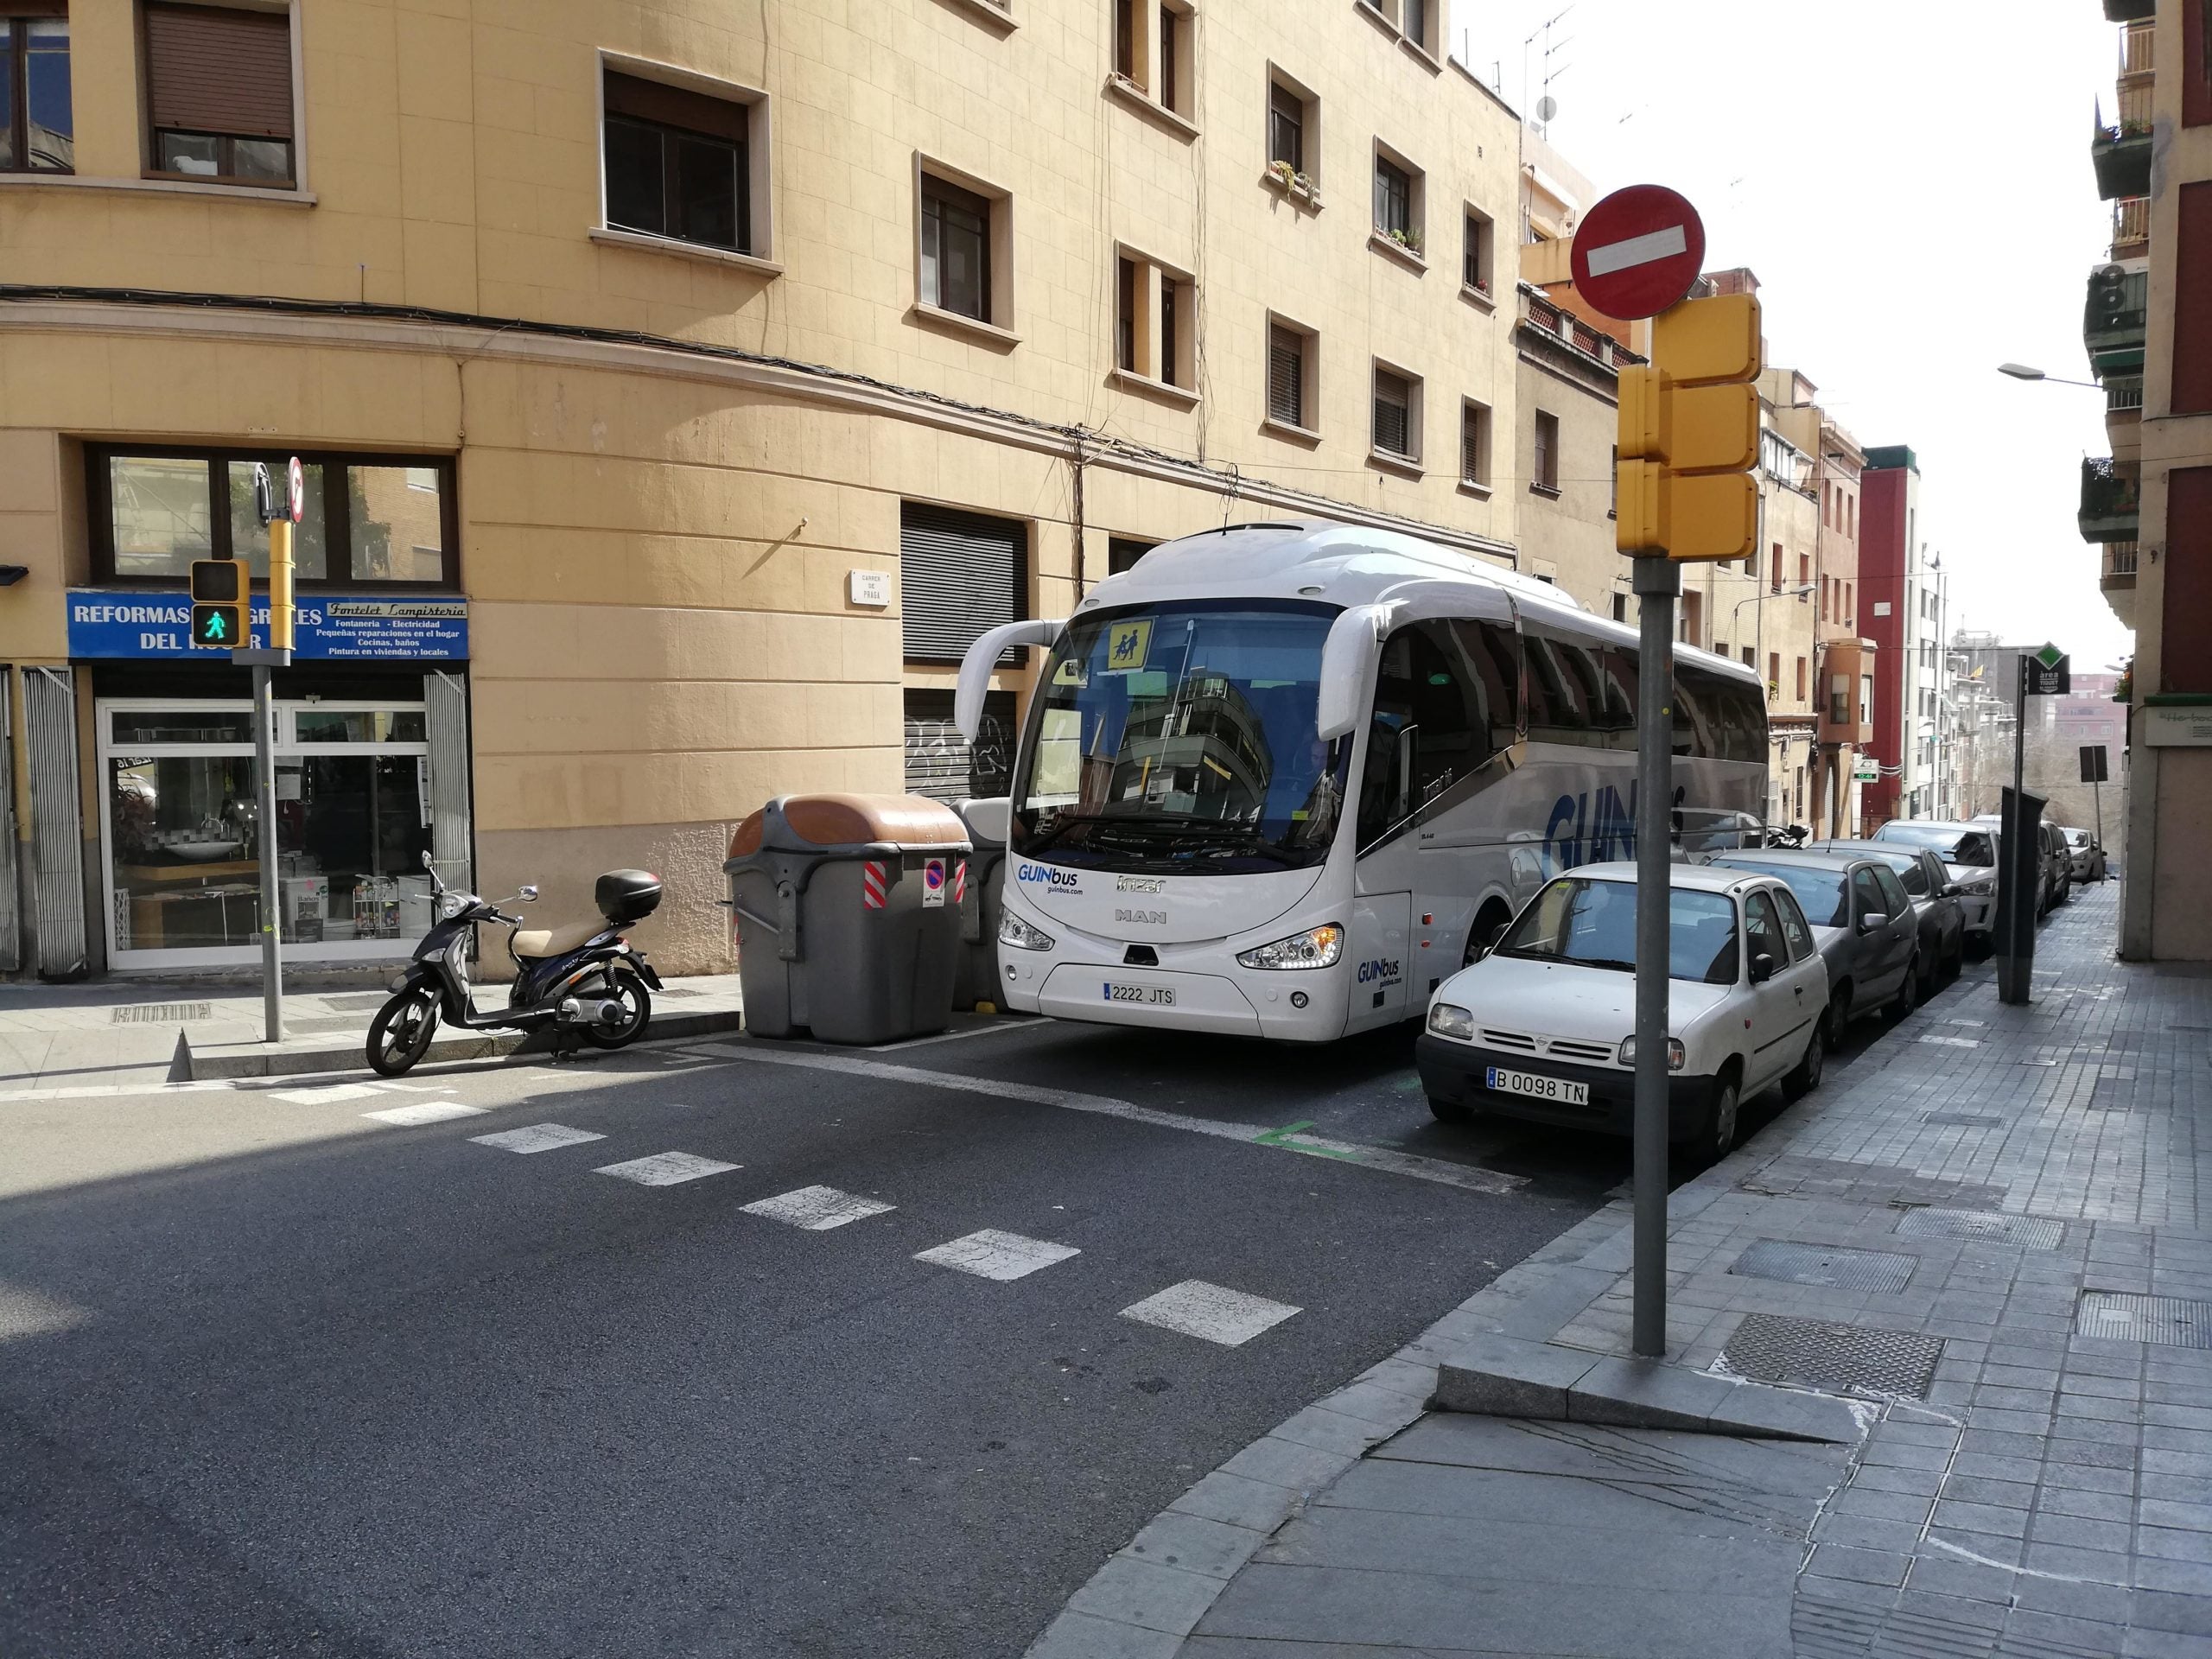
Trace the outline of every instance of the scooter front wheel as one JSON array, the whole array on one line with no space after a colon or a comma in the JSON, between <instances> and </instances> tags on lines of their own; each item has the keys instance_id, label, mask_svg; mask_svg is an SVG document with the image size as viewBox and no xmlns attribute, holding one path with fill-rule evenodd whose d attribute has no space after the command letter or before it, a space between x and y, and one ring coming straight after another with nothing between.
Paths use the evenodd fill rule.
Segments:
<instances>
[{"instance_id":1,"label":"scooter front wheel","mask_svg":"<svg viewBox=\"0 0 2212 1659\"><path fill-rule=\"evenodd\" d=\"M620 968L608 973L608 995L624 1005L625 1017L620 1024L607 1027L593 1022L579 1027L586 1041L599 1048L610 1050L621 1048L642 1037L650 1022L652 1012L651 995L641 976L633 971Z\"/></svg>"},{"instance_id":2,"label":"scooter front wheel","mask_svg":"<svg viewBox=\"0 0 2212 1659\"><path fill-rule=\"evenodd\" d=\"M370 1027L366 1043L366 1058L371 1067L381 1076L397 1077L410 1070L427 1053L438 1023L439 999L435 991L429 986L417 986L394 995L378 1013Z\"/></svg>"}]
</instances>

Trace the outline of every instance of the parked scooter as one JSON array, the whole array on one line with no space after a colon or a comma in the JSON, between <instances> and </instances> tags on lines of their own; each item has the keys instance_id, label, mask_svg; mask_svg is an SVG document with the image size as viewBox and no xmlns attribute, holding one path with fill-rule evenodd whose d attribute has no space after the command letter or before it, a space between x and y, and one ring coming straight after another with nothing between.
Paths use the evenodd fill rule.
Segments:
<instances>
[{"instance_id":1,"label":"parked scooter","mask_svg":"<svg viewBox=\"0 0 2212 1659\"><path fill-rule=\"evenodd\" d=\"M659 877L637 869L602 874L594 889L601 919L559 929L522 931L523 919L472 893L444 887L428 854L423 862L430 870L436 919L370 1027L366 1046L367 1063L382 1076L406 1073L427 1052L440 1021L467 1030L526 1030L552 1026L556 1059L573 1053L578 1039L604 1049L618 1049L640 1038L651 1020L652 993L663 984L644 953L629 944L622 931L653 913L664 893ZM519 969L505 1009L486 1014L474 1009L467 959L475 925L483 921L510 925L509 947ZM534 903L538 889L524 885L516 899Z\"/></svg>"}]
</instances>

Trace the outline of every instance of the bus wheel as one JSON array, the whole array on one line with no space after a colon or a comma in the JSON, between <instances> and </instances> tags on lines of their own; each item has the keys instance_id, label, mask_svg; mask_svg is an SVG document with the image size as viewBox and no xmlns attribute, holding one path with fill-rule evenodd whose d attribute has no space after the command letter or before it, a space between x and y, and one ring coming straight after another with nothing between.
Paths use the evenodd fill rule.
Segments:
<instances>
[{"instance_id":1,"label":"bus wheel","mask_svg":"<svg viewBox=\"0 0 2212 1659\"><path fill-rule=\"evenodd\" d=\"M1463 968L1472 964L1495 944L1511 920L1510 912L1498 901L1492 899L1483 906L1471 929L1463 957Z\"/></svg>"}]
</instances>

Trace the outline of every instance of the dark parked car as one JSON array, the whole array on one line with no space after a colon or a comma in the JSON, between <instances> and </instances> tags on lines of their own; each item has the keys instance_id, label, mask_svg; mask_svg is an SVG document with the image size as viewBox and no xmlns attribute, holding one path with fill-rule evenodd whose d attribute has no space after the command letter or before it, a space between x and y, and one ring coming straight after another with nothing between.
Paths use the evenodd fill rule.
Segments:
<instances>
[{"instance_id":1,"label":"dark parked car","mask_svg":"<svg viewBox=\"0 0 2212 1659\"><path fill-rule=\"evenodd\" d=\"M1891 866L1911 901L1919 922L1920 995L1923 1000L1933 994L1940 981L1955 976L1964 963L1965 925L1959 889L1943 861L1931 850L1902 844L1852 841L1826 841L1808 843L1806 850L1878 858Z\"/></svg>"},{"instance_id":2,"label":"dark parked car","mask_svg":"<svg viewBox=\"0 0 2212 1659\"><path fill-rule=\"evenodd\" d=\"M1985 954L1993 945L1998 884L1998 836L1983 825L1961 822L1892 819L1878 828L1871 841L1933 850L1948 871L1963 912L1967 942Z\"/></svg>"},{"instance_id":3,"label":"dark parked car","mask_svg":"<svg viewBox=\"0 0 2212 1659\"><path fill-rule=\"evenodd\" d=\"M1709 863L1777 875L1791 888L1811 925L1827 972L1830 997L1828 1020L1829 1047L1835 1048L1852 1019L1885 1010L1900 1020L1915 1007L1918 985L1918 918L1897 873L1878 857L1796 850L1770 850L1716 855Z\"/></svg>"}]
</instances>

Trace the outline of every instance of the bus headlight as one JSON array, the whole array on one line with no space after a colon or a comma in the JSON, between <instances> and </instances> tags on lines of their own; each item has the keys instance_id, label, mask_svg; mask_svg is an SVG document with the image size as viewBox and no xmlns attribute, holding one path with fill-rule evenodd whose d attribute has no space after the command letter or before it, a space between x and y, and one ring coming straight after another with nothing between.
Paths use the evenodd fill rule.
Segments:
<instances>
[{"instance_id":1,"label":"bus headlight","mask_svg":"<svg viewBox=\"0 0 2212 1659\"><path fill-rule=\"evenodd\" d=\"M1471 1040L1474 1034L1474 1024L1471 1012L1466 1008L1440 1001L1431 1008L1427 1020L1428 1030L1438 1035L1460 1040Z\"/></svg>"},{"instance_id":2,"label":"bus headlight","mask_svg":"<svg viewBox=\"0 0 2212 1659\"><path fill-rule=\"evenodd\" d=\"M1332 967L1341 957L1344 930L1337 924L1325 924L1301 933L1239 953L1237 962L1247 968L1266 969L1310 969Z\"/></svg>"},{"instance_id":3,"label":"bus headlight","mask_svg":"<svg viewBox=\"0 0 2212 1659\"><path fill-rule=\"evenodd\" d=\"M1681 1071L1686 1063L1686 1047L1680 1039L1669 1037L1667 1042L1668 1067L1670 1071ZM1633 1067L1636 1055L1636 1039L1632 1034L1621 1040L1618 1052L1618 1063L1624 1066Z\"/></svg>"},{"instance_id":4,"label":"bus headlight","mask_svg":"<svg viewBox=\"0 0 2212 1659\"><path fill-rule=\"evenodd\" d=\"M1055 942L1052 937L1033 926L1012 912L1001 911L998 938L1001 944L1027 950L1043 950L1052 949Z\"/></svg>"}]
</instances>

